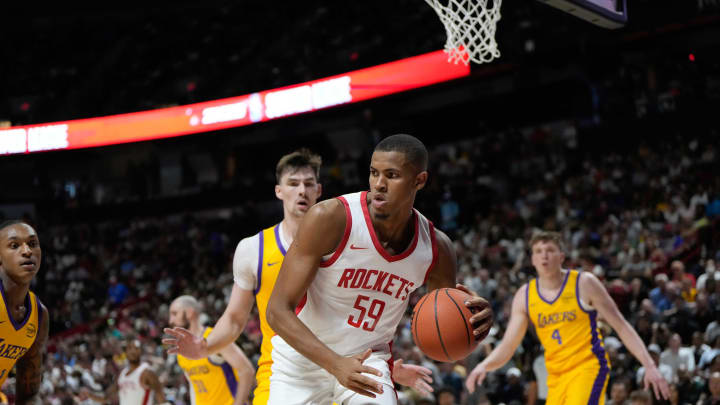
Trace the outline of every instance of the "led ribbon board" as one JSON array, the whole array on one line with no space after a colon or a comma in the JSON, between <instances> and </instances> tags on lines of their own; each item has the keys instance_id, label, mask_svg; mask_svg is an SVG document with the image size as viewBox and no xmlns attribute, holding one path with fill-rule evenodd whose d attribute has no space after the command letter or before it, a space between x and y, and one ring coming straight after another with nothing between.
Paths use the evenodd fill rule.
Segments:
<instances>
[{"instance_id":1,"label":"led ribbon board","mask_svg":"<svg viewBox=\"0 0 720 405\"><path fill-rule=\"evenodd\" d=\"M469 75L470 67L448 63L446 54L442 51L429 53L343 74L299 84L236 97L174 107L94 118L14 127L0 130L0 155L93 147L186 135L248 125L255 123L361 101L435 84Z\"/></svg>"}]
</instances>

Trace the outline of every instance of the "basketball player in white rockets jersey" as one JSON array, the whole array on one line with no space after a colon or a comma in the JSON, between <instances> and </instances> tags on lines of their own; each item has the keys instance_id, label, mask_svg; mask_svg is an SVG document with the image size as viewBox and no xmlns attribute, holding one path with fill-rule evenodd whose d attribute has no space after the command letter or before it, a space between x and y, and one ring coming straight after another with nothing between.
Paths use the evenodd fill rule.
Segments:
<instances>
[{"instance_id":1,"label":"basketball player in white rockets jersey","mask_svg":"<svg viewBox=\"0 0 720 405\"><path fill-rule=\"evenodd\" d=\"M125 353L128 364L119 374L116 384L111 385L106 391L105 396L101 396L85 391L81 393L80 398L89 397L95 401L103 403L110 403L116 393L119 398L119 405L143 405L164 404L165 400L162 387L155 372L151 370L149 364L140 361L141 353L141 342L136 339L131 339L126 342Z\"/></svg>"},{"instance_id":2,"label":"basketball player in white rockets jersey","mask_svg":"<svg viewBox=\"0 0 720 405\"><path fill-rule=\"evenodd\" d=\"M427 282L428 290L444 287L467 289L455 282L456 258L452 242L413 207L415 195L427 182L427 150L418 139L408 135L393 135L380 142L373 153L370 165L370 191L352 194L321 202L311 208L300 225L295 241L288 251L269 302L267 320L277 334L273 339L273 361L269 405L338 403L344 405L375 404L398 404L391 377L391 343L397 327L407 307L409 294ZM486 308L470 318L477 336L491 327L492 312ZM469 308L488 303L478 296L465 303Z\"/></svg>"}]
</instances>

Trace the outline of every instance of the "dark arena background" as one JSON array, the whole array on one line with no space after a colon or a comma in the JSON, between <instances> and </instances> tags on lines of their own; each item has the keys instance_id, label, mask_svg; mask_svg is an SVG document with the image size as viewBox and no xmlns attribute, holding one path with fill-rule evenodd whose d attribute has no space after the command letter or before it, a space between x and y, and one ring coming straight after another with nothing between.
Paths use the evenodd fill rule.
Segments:
<instances>
[{"instance_id":1,"label":"dark arena background","mask_svg":"<svg viewBox=\"0 0 720 405\"><path fill-rule=\"evenodd\" d=\"M0 220L20 218L36 227L43 251L43 264L31 287L50 311L50 329L41 394L43 404L96 403L79 397L83 389L100 392L112 384L125 361L120 341L129 334L142 340L143 357L158 374L168 400L177 405L190 403L187 380L160 342L174 296L194 294L204 306L203 321L212 327L224 310L233 284L232 261L237 242L282 219L282 207L274 193L276 161L283 155L304 146L322 155L323 199L368 188L368 162L375 144L388 135L405 132L421 139L430 151L429 185L418 194L415 206L453 239L458 255L458 279L491 302L496 321L490 335L470 357L452 364L429 361L413 344L409 316L424 288L414 294L393 345L394 357L433 369L433 396L398 385L400 404L538 404L543 400L542 350L537 338L529 332L509 364L489 374L482 387L471 395L464 386L466 374L502 339L514 292L534 275L527 244L534 230L558 230L568 243L565 266L596 274L657 361L673 392L673 404L719 404L720 347L720 1L627 0L628 23L617 29L604 29L535 0L505 0L496 32L501 56L488 64L448 65L443 49L446 33L433 9L421 0L318 2L183 0L168 2L94 4L84 9L39 4L7 9L0 32L3 51L0 67ZM607 393L613 405L643 388L639 364L609 326L600 324L612 365ZM258 360L261 335L255 310L237 344L254 363ZM1 389L13 404L15 385L13 375ZM317 95L310 104L300 101L306 91Z\"/></svg>"}]
</instances>

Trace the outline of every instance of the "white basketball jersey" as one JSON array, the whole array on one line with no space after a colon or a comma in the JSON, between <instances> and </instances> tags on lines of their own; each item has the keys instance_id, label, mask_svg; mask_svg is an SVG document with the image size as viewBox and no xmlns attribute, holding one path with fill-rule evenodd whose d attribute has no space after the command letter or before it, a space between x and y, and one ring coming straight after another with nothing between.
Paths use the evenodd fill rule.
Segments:
<instances>
[{"instance_id":1,"label":"white basketball jersey","mask_svg":"<svg viewBox=\"0 0 720 405\"><path fill-rule=\"evenodd\" d=\"M154 397L149 389L145 389L140 382L140 378L143 372L150 367L148 363L143 363L130 373L128 373L129 368L125 367L120 373L118 380L118 387L119 401L120 405L152 405Z\"/></svg>"},{"instance_id":2,"label":"white basketball jersey","mask_svg":"<svg viewBox=\"0 0 720 405\"><path fill-rule=\"evenodd\" d=\"M405 252L393 256L387 253L377 238L369 215L365 191L338 197L346 208L346 227L344 236L337 250L323 261L303 300L296 310L299 318L321 341L338 354L346 356L359 353L368 348L378 351L388 351L398 325L407 307L410 294L424 283L431 268L438 258L433 224L416 210L413 210L414 236ZM293 349L279 336L274 336L273 346L282 352Z\"/></svg>"}]
</instances>

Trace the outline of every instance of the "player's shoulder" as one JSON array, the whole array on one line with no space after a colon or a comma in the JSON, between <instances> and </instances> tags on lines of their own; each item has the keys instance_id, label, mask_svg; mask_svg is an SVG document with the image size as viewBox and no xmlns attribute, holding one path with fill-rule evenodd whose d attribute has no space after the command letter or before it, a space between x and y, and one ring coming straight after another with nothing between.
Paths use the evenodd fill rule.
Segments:
<instances>
[{"instance_id":1,"label":"player's shoulder","mask_svg":"<svg viewBox=\"0 0 720 405\"><path fill-rule=\"evenodd\" d=\"M598 286L602 286L600 279L591 272L584 271L578 270L568 270L573 271L577 273L576 277L578 278L578 284L582 289L589 287L593 288Z\"/></svg>"},{"instance_id":2,"label":"player's shoulder","mask_svg":"<svg viewBox=\"0 0 720 405\"><path fill-rule=\"evenodd\" d=\"M257 246L259 242L259 235L262 231L262 230L257 233L247 236L241 239L238 243L236 247L236 252L245 249L243 248L253 247L257 247Z\"/></svg>"},{"instance_id":3,"label":"player's shoulder","mask_svg":"<svg viewBox=\"0 0 720 405\"><path fill-rule=\"evenodd\" d=\"M306 215L308 219L315 221L340 220L344 221L346 217L346 213L345 204L338 198L333 198L324 200L317 203L312 207L310 209Z\"/></svg>"},{"instance_id":4,"label":"player's shoulder","mask_svg":"<svg viewBox=\"0 0 720 405\"><path fill-rule=\"evenodd\" d=\"M449 236L438 228L433 227L434 236L437 243L441 244L450 245L453 243Z\"/></svg>"}]
</instances>

